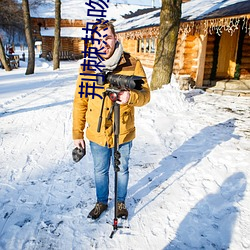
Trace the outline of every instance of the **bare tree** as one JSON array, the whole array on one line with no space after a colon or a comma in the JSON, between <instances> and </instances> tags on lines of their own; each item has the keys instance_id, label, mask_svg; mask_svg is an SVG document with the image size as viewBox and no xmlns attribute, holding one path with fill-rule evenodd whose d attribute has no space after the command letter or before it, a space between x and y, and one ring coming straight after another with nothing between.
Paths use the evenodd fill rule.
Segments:
<instances>
[{"instance_id":1,"label":"bare tree","mask_svg":"<svg viewBox=\"0 0 250 250\"><path fill-rule=\"evenodd\" d=\"M4 45L3 47L1 36L0 38L0 59L1 63L6 71L10 71L11 69L6 59L5 51L4 50Z\"/></svg>"},{"instance_id":2,"label":"bare tree","mask_svg":"<svg viewBox=\"0 0 250 250\"><path fill-rule=\"evenodd\" d=\"M54 40L53 57L53 70L60 68L59 47L60 49L60 35L61 17L61 0L55 0L55 27Z\"/></svg>"},{"instance_id":3,"label":"bare tree","mask_svg":"<svg viewBox=\"0 0 250 250\"><path fill-rule=\"evenodd\" d=\"M24 18L25 34L28 47L28 63L25 75L33 74L34 73L35 63L35 54L34 43L32 35L32 31L30 18L29 1L27 0L22 0L23 16Z\"/></svg>"},{"instance_id":4,"label":"bare tree","mask_svg":"<svg viewBox=\"0 0 250 250\"><path fill-rule=\"evenodd\" d=\"M158 41L155 61L153 71L151 85L150 85L152 90L159 88L164 84L170 83L173 66L178 35L181 13L181 6L182 0L162 0L162 5L160 17L160 28Z\"/></svg>"},{"instance_id":5,"label":"bare tree","mask_svg":"<svg viewBox=\"0 0 250 250\"><path fill-rule=\"evenodd\" d=\"M2 66L6 69L4 70L9 71L11 70L10 66L7 61L4 46L4 42L10 43L14 43L14 38L16 34L21 34L23 29L22 22L23 24L22 16L22 12L21 5L15 0L0 0L0 29L2 29L4 35L0 37L0 59Z\"/></svg>"},{"instance_id":6,"label":"bare tree","mask_svg":"<svg viewBox=\"0 0 250 250\"><path fill-rule=\"evenodd\" d=\"M16 0L0 0L0 28L4 30L5 32L10 33L20 32L22 29L23 18L21 4Z\"/></svg>"}]
</instances>

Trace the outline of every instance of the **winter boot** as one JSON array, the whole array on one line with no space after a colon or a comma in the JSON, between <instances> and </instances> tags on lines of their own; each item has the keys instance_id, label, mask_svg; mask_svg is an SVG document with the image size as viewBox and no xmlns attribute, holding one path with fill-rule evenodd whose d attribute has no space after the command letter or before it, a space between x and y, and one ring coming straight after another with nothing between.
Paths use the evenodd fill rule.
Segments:
<instances>
[{"instance_id":1,"label":"winter boot","mask_svg":"<svg viewBox=\"0 0 250 250\"><path fill-rule=\"evenodd\" d=\"M101 213L102 214L106 209L107 211L108 205L104 204L100 202L97 202L95 206L90 212L88 216L88 218L90 218L94 220L100 217Z\"/></svg>"},{"instance_id":2,"label":"winter boot","mask_svg":"<svg viewBox=\"0 0 250 250\"><path fill-rule=\"evenodd\" d=\"M120 218L127 219L128 215L128 211L127 210L124 202L118 202L117 205L117 209L118 207L117 212L117 217Z\"/></svg>"}]
</instances>

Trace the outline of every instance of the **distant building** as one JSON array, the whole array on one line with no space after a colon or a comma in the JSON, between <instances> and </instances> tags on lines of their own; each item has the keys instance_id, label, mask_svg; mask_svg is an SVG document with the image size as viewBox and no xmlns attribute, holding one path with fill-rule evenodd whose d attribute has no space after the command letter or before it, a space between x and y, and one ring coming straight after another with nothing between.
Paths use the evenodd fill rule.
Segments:
<instances>
[{"instance_id":1,"label":"distant building","mask_svg":"<svg viewBox=\"0 0 250 250\"><path fill-rule=\"evenodd\" d=\"M91 22L91 18L87 16L87 6L85 5L85 1L79 0L63 0L61 7L61 37L60 54L61 59L68 59L69 56L73 55L73 58L77 59L82 57L82 52L84 49L84 41L81 39L86 36L82 28L86 27L87 20ZM55 21L54 17L55 15L54 11L55 7L52 1L46 3L39 6L38 8L31 11L31 18L33 30L33 35L35 42L40 41L41 43L41 49L42 53L40 57L47 58L51 57L53 49L54 39L54 27ZM125 15L141 8L146 8L146 6L133 5L125 4L111 4L110 2L107 12L107 16L108 20L119 18L121 14Z\"/></svg>"},{"instance_id":2,"label":"distant building","mask_svg":"<svg viewBox=\"0 0 250 250\"><path fill-rule=\"evenodd\" d=\"M60 51L68 54L69 55L74 55L75 58L81 58L82 55L81 52L84 48L84 41L81 39L84 35L82 28L86 26L86 21L80 20L73 20L61 19L61 32ZM33 32L33 36L36 42L40 41L41 51L41 57L46 58L52 53L54 44L54 28L55 18L36 18L32 17Z\"/></svg>"}]
</instances>

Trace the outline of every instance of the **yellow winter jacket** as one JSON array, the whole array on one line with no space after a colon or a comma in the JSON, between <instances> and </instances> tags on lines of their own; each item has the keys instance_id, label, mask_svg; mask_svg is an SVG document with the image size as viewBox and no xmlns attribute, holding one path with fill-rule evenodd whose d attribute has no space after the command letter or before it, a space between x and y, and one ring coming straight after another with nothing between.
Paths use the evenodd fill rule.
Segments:
<instances>
[{"instance_id":1,"label":"yellow winter jacket","mask_svg":"<svg viewBox=\"0 0 250 250\"><path fill-rule=\"evenodd\" d=\"M81 90L80 86L82 81L81 79L84 78L80 73L84 73L81 66L76 84L75 95L73 105L73 140L84 138L84 130L87 121L86 137L91 141L103 146L107 145L109 148L114 147L113 121L114 115L113 113L111 121L107 119L112 103L113 102L106 96L102 117L101 128L99 134L97 131L98 124L101 108L102 100L99 96L95 96L89 95L86 98L84 93L81 98L79 93ZM150 99L150 91L143 68L139 60L137 60L128 53L124 52L118 66L113 72L114 74L129 75L134 75L143 77L144 84L142 86L142 90L130 90L130 98L128 103L124 105L120 105L120 127L119 144L131 141L135 138L134 111L134 106L142 106L148 103ZM94 93L103 96L102 93L111 85L107 84L103 85L104 89L95 89ZM84 71L87 73L95 74L95 71ZM86 86L86 80L82 83ZM87 93L93 93L92 89ZM91 78L95 79L95 75ZM83 88L83 92L87 89ZM91 80L88 84L90 85Z\"/></svg>"}]
</instances>

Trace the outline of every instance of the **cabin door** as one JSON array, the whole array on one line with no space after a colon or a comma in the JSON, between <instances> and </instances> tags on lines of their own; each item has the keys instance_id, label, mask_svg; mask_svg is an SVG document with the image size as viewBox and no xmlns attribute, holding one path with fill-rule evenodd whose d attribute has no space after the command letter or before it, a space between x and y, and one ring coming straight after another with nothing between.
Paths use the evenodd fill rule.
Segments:
<instances>
[{"instance_id":1,"label":"cabin door","mask_svg":"<svg viewBox=\"0 0 250 250\"><path fill-rule=\"evenodd\" d=\"M226 78L233 78L234 76L236 64L237 52L238 48L239 30L237 30L233 33L232 37L229 32L225 31L221 34L221 37L219 47L218 63L217 68L216 78L221 78L219 79Z\"/></svg>"}]
</instances>

